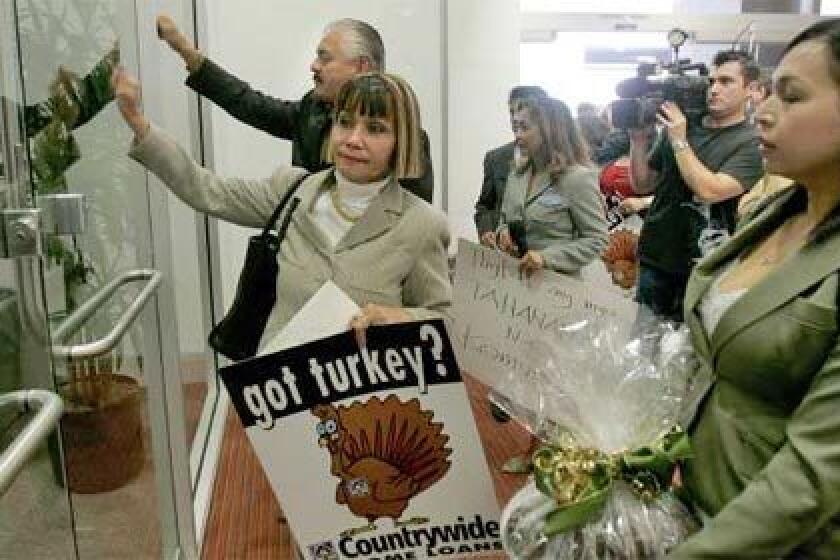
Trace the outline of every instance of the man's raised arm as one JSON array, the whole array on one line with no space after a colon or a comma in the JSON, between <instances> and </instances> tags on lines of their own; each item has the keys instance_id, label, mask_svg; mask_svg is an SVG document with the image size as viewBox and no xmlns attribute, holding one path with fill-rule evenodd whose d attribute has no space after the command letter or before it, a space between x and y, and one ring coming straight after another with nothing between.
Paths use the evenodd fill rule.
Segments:
<instances>
[{"instance_id":1,"label":"man's raised arm","mask_svg":"<svg viewBox=\"0 0 840 560\"><path fill-rule=\"evenodd\" d=\"M238 120L274 136L294 141L300 102L280 100L253 89L250 85L231 74L207 58L186 36L182 34L173 20L167 15L160 15L157 19L157 30L159 37L169 45L183 60L189 73L186 84L196 92L212 101Z\"/></svg>"}]
</instances>

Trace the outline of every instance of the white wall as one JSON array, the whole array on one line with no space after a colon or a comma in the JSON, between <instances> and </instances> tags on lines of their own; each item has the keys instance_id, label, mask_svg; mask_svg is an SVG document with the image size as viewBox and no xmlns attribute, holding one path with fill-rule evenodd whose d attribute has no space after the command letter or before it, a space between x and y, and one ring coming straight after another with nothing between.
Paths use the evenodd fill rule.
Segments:
<instances>
[{"instance_id":1,"label":"white wall","mask_svg":"<svg viewBox=\"0 0 840 560\"><path fill-rule=\"evenodd\" d=\"M206 268L198 249L199 245L198 228L203 225L203 216L178 200L174 194L168 192L167 203L172 271L172 279L178 327L180 352L185 355L201 355L207 347L205 332L201 327L203 311L207 304L202 299L200 274ZM167 132L175 136L181 144L191 150L195 139L191 123L198 116L190 113L196 109L191 104L192 91L182 85L185 75L182 60L162 42L157 40L158 57L156 63L163 100L158 107L158 118L165 124ZM156 0L158 11L167 13L177 20L188 33L192 26L189 22L192 15L188 0ZM151 17L144 24L151 37L154 22ZM192 153L197 158L199 153Z\"/></svg>"},{"instance_id":2,"label":"white wall","mask_svg":"<svg viewBox=\"0 0 840 560\"><path fill-rule=\"evenodd\" d=\"M448 116L448 214L453 240L459 237L475 240L474 205L480 191L483 173L482 164L485 151L512 140L507 109L507 96L510 88L519 83L519 2L511 0L455 0L447 2L447 33Z\"/></svg>"},{"instance_id":3,"label":"white wall","mask_svg":"<svg viewBox=\"0 0 840 560\"><path fill-rule=\"evenodd\" d=\"M350 17L367 21L379 30L386 46L386 62L388 71L400 74L412 84L420 101L423 125L430 137L438 201L443 174L442 162L441 23L442 0L288 0L281 2L270 0L252 0L247 3L221 2L208 3L208 38L207 51L210 57L255 87L280 98L299 99L312 85L309 67L324 26L335 19ZM217 109L212 112L212 127L216 171L223 175L253 177L268 176L278 165L287 164L291 161L291 144L241 124ZM225 306L231 302L244 253L245 241L251 231L223 224L220 228L221 256Z\"/></svg>"}]
</instances>

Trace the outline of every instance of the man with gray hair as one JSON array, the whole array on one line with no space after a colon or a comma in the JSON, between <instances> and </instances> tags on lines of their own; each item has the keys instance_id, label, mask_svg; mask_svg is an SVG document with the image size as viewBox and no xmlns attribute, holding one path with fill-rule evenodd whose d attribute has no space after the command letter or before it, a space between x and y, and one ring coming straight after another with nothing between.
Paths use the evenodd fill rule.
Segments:
<instances>
[{"instance_id":1,"label":"man with gray hair","mask_svg":"<svg viewBox=\"0 0 840 560\"><path fill-rule=\"evenodd\" d=\"M365 22L352 19L341 19L327 25L316 49L316 56L310 66L315 86L298 101L281 100L257 91L210 60L183 35L169 16L161 14L157 19L158 35L184 59L189 75L185 83L196 92L212 101L238 120L274 136L292 141L292 164L314 172L327 168L330 164L323 160L323 146L332 126L332 105L342 85L350 78L360 73L385 70L385 49L378 31ZM402 187L431 203L433 190L433 175L427 134L422 130L423 156L423 176L416 178L399 180Z\"/></svg>"}]
</instances>

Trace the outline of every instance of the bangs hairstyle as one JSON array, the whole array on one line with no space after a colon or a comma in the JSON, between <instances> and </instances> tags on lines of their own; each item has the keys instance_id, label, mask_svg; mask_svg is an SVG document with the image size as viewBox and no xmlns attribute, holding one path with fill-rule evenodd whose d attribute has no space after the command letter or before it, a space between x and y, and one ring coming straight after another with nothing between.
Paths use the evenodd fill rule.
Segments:
<instances>
[{"instance_id":1,"label":"bangs hairstyle","mask_svg":"<svg viewBox=\"0 0 840 560\"><path fill-rule=\"evenodd\" d=\"M396 179L418 178L422 175L421 152L421 126L419 109L415 94L406 81L396 75L380 73L364 73L356 76L347 81L341 88L336 99L333 118L336 123L339 113L346 112L367 117L382 118L391 122L394 128L395 144L391 170ZM334 162L334 146L330 140L326 145L325 161Z\"/></svg>"},{"instance_id":2,"label":"bangs hairstyle","mask_svg":"<svg viewBox=\"0 0 840 560\"><path fill-rule=\"evenodd\" d=\"M558 178L574 165L591 166L589 150L580 130L567 105L562 101L549 97L543 98L527 98L520 100L516 106L516 110L528 110L541 136L542 141L539 157L546 162L547 170L554 179Z\"/></svg>"}]
</instances>

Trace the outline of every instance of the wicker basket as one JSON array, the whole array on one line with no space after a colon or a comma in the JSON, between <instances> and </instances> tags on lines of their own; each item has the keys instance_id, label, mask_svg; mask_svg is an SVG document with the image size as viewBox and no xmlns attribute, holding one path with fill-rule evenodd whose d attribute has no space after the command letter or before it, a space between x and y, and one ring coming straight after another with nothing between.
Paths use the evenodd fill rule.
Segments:
<instances>
[{"instance_id":1,"label":"wicker basket","mask_svg":"<svg viewBox=\"0 0 840 560\"><path fill-rule=\"evenodd\" d=\"M69 489L75 493L86 494L100 493L117 489L135 478L142 470L145 458L144 445L144 424L145 390L135 378L114 373L99 373L95 376L74 380L64 385L62 390L67 406L61 423Z\"/></svg>"}]
</instances>

